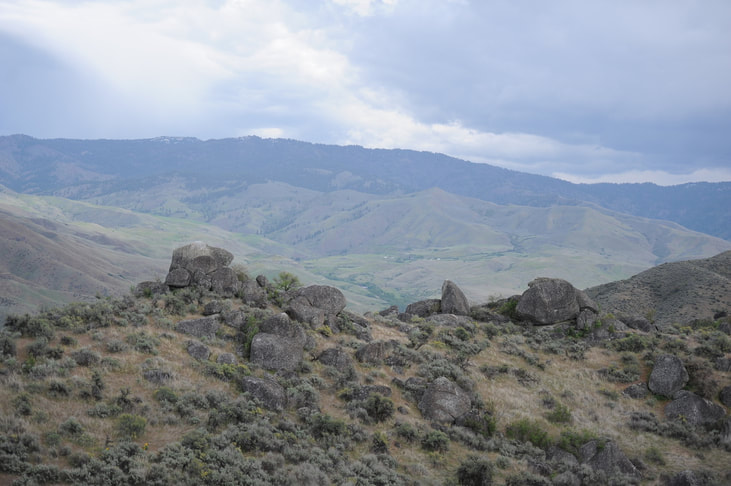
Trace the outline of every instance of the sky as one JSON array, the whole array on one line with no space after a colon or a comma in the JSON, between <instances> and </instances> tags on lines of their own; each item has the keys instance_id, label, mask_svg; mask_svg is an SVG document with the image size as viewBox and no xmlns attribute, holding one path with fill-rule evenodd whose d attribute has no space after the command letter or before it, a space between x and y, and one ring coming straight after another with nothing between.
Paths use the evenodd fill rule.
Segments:
<instances>
[{"instance_id":1,"label":"sky","mask_svg":"<svg viewBox=\"0 0 731 486\"><path fill-rule=\"evenodd\" d=\"M40 138L150 138L160 136L188 136L206 139L254 135L330 144L422 150L576 182L652 182L663 185L702 181L731 181L731 3L727 0L479 0L126 0L84 1L0 0L0 135L22 133Z\"/></svg>"}]
</instances>

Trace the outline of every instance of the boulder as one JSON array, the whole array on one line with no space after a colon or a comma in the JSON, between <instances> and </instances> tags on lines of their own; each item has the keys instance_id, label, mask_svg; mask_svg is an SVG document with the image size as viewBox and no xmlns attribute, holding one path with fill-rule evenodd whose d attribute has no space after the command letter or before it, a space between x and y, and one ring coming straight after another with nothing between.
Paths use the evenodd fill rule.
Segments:
<instances>
[{"instance_id":1,"label":"boulder","mask_svg":"<svg viewBox=\"0 0 731 486\"><path fill-rule=\"evenodd\" d=\"M219 295L232 297L237 294L240 288L240 283L235 271L230 266L217 269L210 274L210 289Z\"/></svg>"},{"instance_id":2,"label":"boulder","mask_svg":"<svg viewBox=\"0 0 731 486\"><path fill-rule=\"evenodd\" d=\"M289 302L287 309L287 314L293 319L301 323L309 324L314 327L318 327L324 325L326 317L326 314L324 310L311 306L305 298L296 298Z\"/></svg>"},{"instance_id":3,"label":"boulder","mask_svg":"<svg viewBox=\"0 0 731 486\"><path fill-rule=\"evenodd\" d=\"M205 316L209 316L219 314L228 308L224 301L217 300L213 300L205 304L202 314Z\"/></svg>"},{"instance_id":4,"label":"boulder","mask_svg":"<svg viewBox=\"0 0 731 486\"><path fill-rule=\"evenodd\" d=\"M439 377L427 386L418 404L419 409L424 417L430 420L443 423L454 423L456 419L470 411L471 407L471 401L468 393L446 377Z\"/></svg>"},{"instance_id":5,"label":"boulder","mask_svg":"<svg viewBox=\"0 0 731 486\"><path fill-rule=\"evenodd\" d=\"M301 298L311 306L324 311L326 315L337 315L346 307L346 301L345 297L341 291L335 287L319 285L312 285L297 290L293 295L294 299Z\"/></svg>"},{"instance_id":6,"label":"boulder","mask_svg":"<svg viewBox=\"0 0 731 486\"><path fill-rule=\"evenodd\" d=\"M470 314L470 309L468 301L466 297L460 288L456 284L449 280L445 280L442 286L441 307L441 312L445 314L450 314L466 316Z\"/></svg>"},{"instance_id":7,"label":"boulder","mask_svg":"<svg viewBox=\"0 0 731 486\"><path fill-rule=\"evenodd\" d=\"M717 358L714 364L715 364L715 368L720 371L728 372L731 371L731 358L722 357L718 357L720 358Z\"/></svg>"},{"instance_id":8,"label":"boulder","mask_svg":"<svg viewBox=\"0 0 731 486\"><path fill-rule=\"evenodd\" d=\"M278 335L260 332L254 336L251 343L250 354L250 361L255 364L270 370L277 370L294 371L300 364L303 358L304 350L304 343L296 338L283 337Z\"/></svg>"},{"instance_id":9,"label":"boulder","mask_svg":"<svg viewBox=\"0 0 731 486\"><path fill-rule=\"evenodd\" d=\"M281 313L269 317L262 322L259 326L259 331L262 333L266 333L293 339L304 346L307 338L305 331L301 326L292 321L286 313Z\"/></svg>"},{"instance_id":10,"label":"boulder","mask_svg":"<svg viewBox=\"0 0 731 486\"><path fill-rule=\"evenodd\" d=\"M691 470L685 470L675 474L675 475L669 478L665 483L666 486L706 486L708 483L707 479L703 473L699 473Z\"/></svg>"},{"instance_id":11,"label":"boulder","mask_svg":"<svg viewBox=\"0 0 731 486\"><path fill-rule=\"evenodd\" d=\"M195 359L199 361L207 361L211 353L210 349L202 343L198 341L191 340L187 342L186 347L187 352Z\"/></svg>"},{"instance_id":12,"label":"boulder","mask_svg":"<svg viewBox=\"0 0 731 486\"><path fill-rule=\"evenodd\" d=\"M165 283L157 281L144 281L135 286L133 293L135 297L150 297L162 295L168 292L169 288Z\"/></svg>"},{"instance_id":13,"label":"boulder","mask_svg":"<svg viewBox=\"0 0 731 486\"><path fill-rule=\"evenodd\" d=\"M579 313L576 319L576 329L581 330L587 330L593 328L598 319L598 314L593 311L589 309L582 309Z\"/></svg>"},{"instance_id":14,"label":"boulder","mask_svg":"<svg viewBox=\"0 0 731 486\"><path fill-rule=\"evenodd\" d=\"M428 299L409 304L405 310L405 314L412 316L417 316L423 318L425 318L431 315L439 313L441 310L441 300L437 299Z\"/></svg>"},{"instance_id":15,"label":"boulder","mask_svg":"<svg viewBox=\"0 0 731 486\"><path fill-rule=\"evenodd\" d=\"M673 395L673 400L665 406L665 414L668 419L680 419L692 425L714 424L725 416L725 409L719 405L712 402L689 391L682 390Z\"/></svg>"},{"instance_id":16,"label":"boulder","mask_svg":"<svg viewBox=\"0 0 731 486\"><path fill-rule=\"evenodd\" d=\"M176 331L199 338L213 338L220 327L220 324L216 316L209 316L200 318L184 320L179 321L175 327Z\"/></svg>"},{"instance_id":17,"label":"boulder","mask_svg":"<svg viewBox=\"0 0 731 486\"><path fill-rule=\"evenodd\" d=\"M223 364L234 365L238 364L238 361L236 357L233 353L231 353L225 352L227 353L222 353L217 357L216 362L219 364Z\"/></svg>"},{"instance_id":18,"label":"boulder","mask_svg":"<svg viewBox=\"0 0 731 486\"><path fill-rule=\"evenodd\" d=\"M228 266L233 259L233 255L225 249L213 247L201 242L195 242L174 250L170 267L164 284L171 288L180 288L195 285L226 295L232 296L238 291L239 285L238 279L234 271Z\"/></svg>"},{"instance_id":19,"label":"boulder","mask_svg":"<svg viewBox=\"0 0 731 486\"><path fill-rule=\"evenodd\" d=\"M581 446L579 450L579 455L581 462L588 465L594 469L603 471L610 475L617 470L624 474L639 477L640 473L634 465L619 448L615 442L609 441L603 444L596 440L592 440Z\"/></svg>"},{"instance_id":20,"label":"boulder","mask_svg":"<svg viewBox=\"0 0 731 486\"><path fill-rule=\"evenodd\" d=\"M675 392L682 389L689 380L689 376L685 368L681 359L673 355L665 354L657 357L648 381L648 387L654 393L671 398Z\"/></svg>"},{"instance_id":21,"label":"boulder","mask_svg":"<svg viewBox=\"0 0 731 486\"><path fill-rule=\"evenodd\" d=\"M541 325L547 325L570 320L575 320L583 309L597 313L597 307L585 293L575 288L565 280L553 278L537 278L528 284L529 288L521 295L516 308L516 313L520 318L534 322Z\"/></svg>"},{"instance_id":22,"label":"boulder","mask_svg":"<svg viewBox=\"0 0 731 486\"><path fill-rule=\"evenodd\" d=\"M649 389L645 383L638 383L629 386L623 390L623 393L631 398L636 399L642 399L646 398L649 393Z\"/></svg>"},{"instance_id":23,"label":"boulder","mask_svg":"<svg viewBox=\"0 0 731 486\"><path fill-rule=\"evenodd\" d=\"M258 307L262 308L266 306L267 302L267 291L254 280L247 280L241 284L240 293L241 293L242 301L246 304L252 307Z\"/></svg>"},{"instance_id":24,"label":"boulder","mask_svg":"<svg viewBox=\"0 0 731 486\"><path fill-rule=\"evenodd\" d=\"M353 359L344 349L337 347L325 349L317 358L323 365L332 366L340 370L347 370L353 366Z\"/></svg>"},{"instance_id":25,"label":"boulder","mask_svg":"<svg viewBox=\"0 0 731 486\"><path fill-rule=\"evenodd\" d=\"M723 405L727 407L731 407L731 385L727 385L720 391L719 396L719 400Z\"/></svg>"},{"instance_id":26,"label":"boulder","mask_svg":"<svg viewBox=\"0 0 731 486\"><path fill-rule=\"evenodd\" d=\"M629 328L646 332L651 332L656 330L656 326L646 318L641 316L621 316L619 319L626 324Z\"/></svg>"},{"instance_id":27,"label":"boulder","mask_svg":"<svg viewBox=\"0 0 731 486\"><path fill-rule=\"evenodd\" d=\"M242 391L249 394L253 397L260 401L264 408L273 411L282 411L286 406L287 402L286 393L283 387L271 379L260 378L248 376L243 378L241 385Z\"/></svg>"},{"instance_id":28,"label":"boulder","mask_svg":"<svg viewBox=\"0 0 731 486\"><path fill-rule=\"evenodd\" d=\"M356 351L355 356L359 362L374 365L381 364L387 357L394 346L393 342L376 341L363 345Z\"/></svg>"}]
</instances>

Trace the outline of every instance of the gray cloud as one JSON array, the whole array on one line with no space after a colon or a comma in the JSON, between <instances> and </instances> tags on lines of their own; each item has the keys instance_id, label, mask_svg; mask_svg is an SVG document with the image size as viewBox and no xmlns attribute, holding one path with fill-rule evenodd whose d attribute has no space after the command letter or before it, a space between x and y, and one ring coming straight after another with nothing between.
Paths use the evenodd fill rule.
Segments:
<instances>
[{"instance_id":1,"label":"gray cloud","mask_svg":"<svg viewBox=\"0 0 731 486\"><path fill-rule=\"evenodd\" d=\"M225 1L197 3L127 1L101 4L17 1L0 4L0 60L6 68L0 76L0 133L22 132L41 137L149 137L164 134L215 138L252 133L325 142L439 151L471 160L578 180L646 180L670 184L704 177L711 180L730 179L731 70L731 4L725 1L691 2L542 2L417 0Z\"/></svg>"}]
</instances>

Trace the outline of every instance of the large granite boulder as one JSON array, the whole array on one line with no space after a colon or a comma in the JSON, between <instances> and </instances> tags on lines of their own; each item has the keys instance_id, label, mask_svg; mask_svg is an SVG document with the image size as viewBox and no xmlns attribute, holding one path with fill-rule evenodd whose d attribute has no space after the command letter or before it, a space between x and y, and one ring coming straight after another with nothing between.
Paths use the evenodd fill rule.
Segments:
<instances>
[{"instance_id":1,"label":"large granite boulder","mask_svg":"<svg viewBox=\"0 0 731 486\"><path fill-rule=\"evenodd\" d=\"M239 283L235 271L227 266L233 261L233 255L225 249L213 247L201 242L195 242L174 250L170 267L164 284L171 288L180 288L194 285L215 291L223 295L233 295L238 291Z\"/></svg>"},{"instance_id":2,"label":"large granite boulder","mask_svg":"<svg viewBox=\"0 0 731 486\"><path fill-rule=\"evenodd\" d=\"M441 312L441 299L427 299L421 301L415 302L408 305L405 310L405 314L418 317L425 318L437 313Z\"/></svg>"},{"instance_id":3,"label":"large granite boulder","mask_svg":"<svg viewBox=\"0 0 731 486\"><path fill-rule=\"evenodd\" d=\"M267 369L292 371L296 369L303 359L304 349L307 342L307 336L301 326L291 321L288 315L283 313L264 319L259 327L260 332L256 334L252 340L250 351L250 358L251 362Z\"/></svg>"},{"instance_id":4,"label":"large granite boulder","mask_svg":"<svg viewBox=\"0 0 731 486\"><path fill-rule=\"evenodd\" d=\"M727 407L731 407L731 385L727 385L720 391L719 395L719 399L721 403Z\"/></svg>"},{"instance_id":5,"label":"large granite boulder","mask_svg":"<svg viewBox=\"0 0 731 486\"><path fill-rule=\"evenodd\" d=\"M594 469L603 471L610 475L616 471L618 471L624 474L639 477L640 473L634 465L613 441L609 441L603 444L596 440L592 440L581 446L579 450L579 454L581 462L588 465Z\"/></svg>"},{"instance_id":6,"label":"large granite boulder","mask_svg":"<svg viewBox=\"0 0 731 486\"><path fill-rule=\"evenodd\" d=\"M359 362L374 365L382 364L394 348L394 343L391 341L376 341L363 345L356 351L355 356Z\"/></svg>"},{"instance_id":7,"label":"large granite boulder","mask_svg":"<svg viewBox=\"0 0 731 486\"><path fill-rule=\"evenodd\" d=\"M674 355L665 354L657 357L648 381L648 388L654 393L671 398L675 393L683 388L689 379L689 375L683 364L682 360Z\"/></svg>"},{"instance_id":8,"label":"large granite boulder","mask_svg":"<svg viewBox=\"0 0 731 486\"><path fill-rule=\"evenodd\" d=\"M470 315L470 307L467 298L459 287L453 282L449 280L445 280L442 286L441 307L441 312L445 314L451 314L465 316Z\"/></svg>"},{"instance_id":9,"label":"large granite boulder","mask_svg":"<svg viewBox=\"0 0 731 486\"><path fill-rule=\"evenodd\" d=\"M200 342L191 340L186 343L186 349L189 354L195 359L199 361L207 361L211 354L210 350L207 346Z\"/></svg>"},{"instance_id":10,"label":"large granite boulder","mask_svg":"<svg viewBox=\"0 0 731 486\"><path fill-rule=\"evenodd\" d=\"M343 348L337 347L325 349L316 360L327 366L332 366L342 371L353 367L353 360L349 353L346 352Z\"/></svg>"},{"instance_id":11,"label":"large granite boulder","mask_svg":"<svg viewBox=\"0 0 731 486\"><path fill-rule=\"evenodd\" d=\"M247 280L241 284L240 292L243 302L249 306L262 308L266 307L267 301L267 292L265 286L260 285L259 280Z\"/></svg>"},{"instance_id":12,"label":"large granite boulder","mask_svg":"<svg viewBox=\"0 0 731 486\"><path fill-rule=\"evenodd\" d=\"M439 377L427 386L418 404L419 409L424 417L430 420L443 423L453 423L460 417L470 411L471 407L471 401L468 393L446 377Z\"/></svg>"},{"instance_id":13,"label":"large granite boulder","mask_svg":"<svg viewBox=\"0 0 731 486\"><path fill-rule=\"evenodd\" d=\"M722 419L725 415L725 410L723 407L697 395L689 391L681 390L674 395L672 401L665 406L665 414L668 419L681 419L692 425L697 425L712 424Z\"/></svg>"},{"instance_id":14,"label":"large granite boulder","mask_svg":"<svg viewBox=\"0 0 731 486\"><path fill-rule=\"evenodd\" d=\"M302 361L304 352L303 343L294 338L289 338L273 334L263 333L257 333L252 340L250 351L250 361L255 364L270 370L277 370L292 371L296 370Z\"/></svg>"},{"instance_id":15,"label":"large granite boulder","mask_svg":"<svg viewBox=\"0 0 731 486\"><path fill-rule=\"evenodd\" d=\"M216 315L201 318L182 320L178 322L175 328L176 331L199 338L213 338L221 325Z\"/></svg>"},{"instance_id":16,"label":"large granite boulder","mask_svg":"<svg viewBox=\"0 0 731 486\"><path fill-rule=\"evenodd\" d=\"M298 289L293 293L286 312L295 320L315 326L322 326L327 320L332 320L346 307L346 301L345 297L339 289L330 286L316 285L310 286Z\"/></svg>"},{"instance_id":17,"label":"large granite boulder","mask_svg":"<svg viewBox=\"0 0 731 486\"><path fill-rule=\"evenodd\" d=\"M567 281L555 278L537 278L528 284L529 288L521 295L516 308L516 313L522 319L528 320L540 325L547 325L576 319L584 309L596 314L599 310L595 303L582 291L577 289ZM582 318L582 322L591 319L585 314Z\"/></svg>"},{"instance_id":18,"label":"large granite boulder","mask_svg":"<svg viewBox=\"0 0 731 486\"><path fill-rule=\"evenodd\" d=\"M287 403L286 393L283 387L274 381L270 379L248 376L243 378L241 385L242 391L248 393L253 397L260 401L264 408L273 411L280 411L284 409Z\"/></svg>"}]
</instances>

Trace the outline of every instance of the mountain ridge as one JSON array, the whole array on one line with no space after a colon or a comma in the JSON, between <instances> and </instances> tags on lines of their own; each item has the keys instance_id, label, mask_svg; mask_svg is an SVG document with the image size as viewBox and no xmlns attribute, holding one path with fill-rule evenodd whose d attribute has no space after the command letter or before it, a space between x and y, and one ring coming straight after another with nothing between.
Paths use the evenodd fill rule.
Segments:
<instances>
[{"instance_id":1,"label":"mountain ridge","mask_svg":"<svg viewBox=\"0 0 731 486\"><path fill-rule=\"evenodd\" d=\"M461 195L503 204L516 204L540 207L558 203L567 204L594 203L609 209L655 219L673 220L684 226L731 240L731 216L726 209L731 205L731 182L711 183L693 183L664 187L651 184L576 184L544 176L526 174L485 164L478 164L435 153L396 149L366 149L362 147L315 144L286 139L263 139L253 136L235 139L187 140L176 143L166 143L167 138L135 140L75 140L63 139L41 140L26 136L0 136L0 183L17 191L49 194L64 189L74 188L76 198L82 198L122 180L136 180L172 172L196 174L196 184L217 187L238 179L248 183L278 180L320 191L349 188L373 194L406 193L437 187ZM68 174L70 169L76 170L75 183L60 180L60 174ZM60 163L65 164L63 172L58 170ZM21 174L23 165L30 169Z\"/></svg>"}]
</instances>

